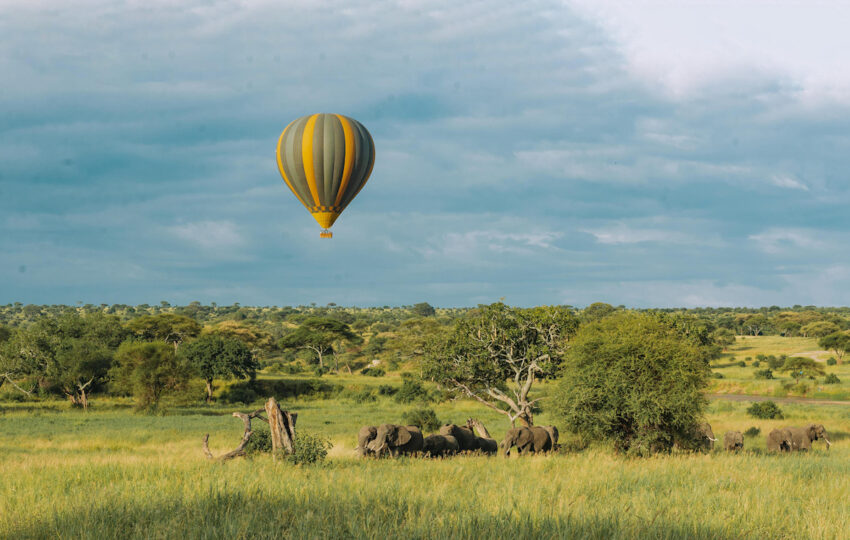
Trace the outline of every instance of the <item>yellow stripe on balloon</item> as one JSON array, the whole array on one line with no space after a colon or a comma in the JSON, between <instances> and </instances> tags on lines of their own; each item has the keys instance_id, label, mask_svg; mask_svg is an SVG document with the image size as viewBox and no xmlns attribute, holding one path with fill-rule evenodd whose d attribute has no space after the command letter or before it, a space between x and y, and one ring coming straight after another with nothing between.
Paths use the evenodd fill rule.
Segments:
<instances>
[{"instance_id":1,"label":"yellow stripe on balloon","mask_svg":"<svg viewBox=\"0 0 850 540\"><path fill-rule=\"evenodd\" d=\"M313 160L313 139L316 122L318 118L319 114L314 114L308 120L303 131L302 142L302 158L304 170L308 185L316 206L320 206L320 199L316 182Z\"/></svg>"},{"instance_id":2,"label":"yellow stripe on balloon","mask_svg":"<svg viewBox=\"0 0 850 540\"><path fill-rule=\"evenodd\" d=\"M335 201L335 205L339 206L344 195L352 173L355 156L354 155L354 137L352 129L347 118L341 115L335 115L339 120L343 128L345 147L345 158L343 172L339 189Z\"/></svg>"},{"instance_id":3,"label":"yellow stripe on balloon","mask_svg":"<svg viewBox=\"0 0 850 540\"><path fill-rule=\"evenodd\" d=\"M280 137L278 143L276 150L277 163L279 168L280 173L286 183L290 189L297 198L305 207L310 208L294 188L291 182L287 176L282 162L281 151L282 142L287 132L294 122L292 122L285 128Z\"/></svg>"}]
</instances>

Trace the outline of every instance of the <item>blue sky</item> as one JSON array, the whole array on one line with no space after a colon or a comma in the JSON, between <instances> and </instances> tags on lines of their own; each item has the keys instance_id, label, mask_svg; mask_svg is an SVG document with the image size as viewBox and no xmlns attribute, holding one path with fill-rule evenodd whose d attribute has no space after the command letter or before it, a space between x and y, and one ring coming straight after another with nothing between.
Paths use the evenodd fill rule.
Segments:
<instances>
[{"instance_id":1,"label":"blue sky","mask_svg":"<svg viewBox=\"0 0 850 540\"><path fill-rule=\"evenodd\" d=\"M822 3L809 5L726 2L678 5L648 2L421 2L73 2L0 2L0 302L49 303L185 303L192 301L265 305L319 304L396 305L427 301L438 306L466 306L503 299L515 305L612 303L638 306L850 304L850 183L850 74L843 65L849 9ZM334 240L319 240L317 225L281 182L273 155L278 135L290 120L312 112L342 113L360 120L374 136L377 160L369 183L334 226Z\"/></svg>"}]
</instances>

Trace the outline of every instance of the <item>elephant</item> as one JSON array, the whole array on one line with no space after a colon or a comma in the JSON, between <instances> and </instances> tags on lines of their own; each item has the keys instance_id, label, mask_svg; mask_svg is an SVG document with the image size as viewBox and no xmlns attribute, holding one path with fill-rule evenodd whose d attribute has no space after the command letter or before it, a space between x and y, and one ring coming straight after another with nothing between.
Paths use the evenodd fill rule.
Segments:
<instances>
[{"instance_id":1,"label":"elephant","mask_svg":"<svg viewBox=\"0 0 850 540\"><path fill-rule=\"evenodd\" d=\"M738 451L743 449L743 434L739 431L729 431L724 434L724 447L726 451Z\"/></svg>"},{"instance_id":2,"label":"elephant","mask_svg":"<svg viewBox=\"0 0 850 540\"><path fill-rule=\"evenodd\" d=\"M423 449L424 439L421 432L417 426L402 426L391 424L382 424L377 429L376 438L367 444L367 448L380 457L384 452L388 452L393 458L401 454L411 454L419 452Z\"/></svg>"},{"instance_id":3,"label":"elephant","mask_svg":"<svg viewBox=\"0 0 850 540\"><path fill-rule=\"evenodd\" d=\"M459 448L457 439L450 435L433 434L423 438L423 452L431 457L439 457L456 454Z\"/></svg>"},{"instance_id":4,"label":"elephant","mask_svg":"<svg viewBox=\"0 0 850 540\"><path fill-rule=\"evenodd\" d=\"M513 428L508 431L499 446L502 455L507 457L512 447L516 446L517 450L521 454L532 452L543 452L551 450L552 446L551 437L546 429L538 426L526 427Z\"/></svg>"},{"instance_id":5,"label":"elephant","mask_svg":"<svg viewBox=\"0 0 850 540\"><path fill-rule=\"evenodd\" d=\"M440 429L438 433L445 436L450 435L457 439L460 451L473 451L478 449L479 447L478 437L474 434L472 430L464 426L460 426L453 424L445 424Z\"/></svg>"},{"instance_id":6,"label":"elephant","mask_svg":"<svg viewBox=\"0 0 850 540\"><path fill-rule=\"evenodd\" d=\"M775 452L790 452L792 448L792 432L787 428L780 429L774 429L766 436L766 446L768 451Z\"/></svg>"},{"instance_id":7,"label":"elephant","mask_svg":"<svg viewBox=\"0 0 850 540\"><path fill-rule=\"evenodd\" d=\"M496 440L489 438L477 437L478 448L482 453L489 454L495 454L498 450L498 444Z\"/></svg>"},{"instance_id":8,"label":"elephant","mask_svg":"<svg viewBox=\"0 0 850 540\"><path fill-rule=\"evenodd\" d=\"M553 450L557 448L558 441L559 437L559 432L556 426L552 425L548 426L540 426L544 429L549 433L551 441L552 448Z\"/></svg>"},{"instance_id":9,"label":"elephant","mask_svg":"<svg viewBox=\"0 0 850 540\"><path fill-rule=\"evenodd\" d=\"M374 455L374 452L368 448L368 444L376 438L377 434L377 428L374 426L363 426L358 433L358 444L356 450L360 457L364 457L368 455Z\"/></svg>"},{"instance_id":10,"label":"elephant","mask_svg":"<svg viewBox=\"0 0 850 540\"><path fill-rule=\"evenodd\" d=\"M816 440L823 439L826 443L828 451L831 445L828 435L823 425L819 424L811 424L805 427L792 427L786 428L791 434L791 450L798 451L807 451L811 449L811 443Z\"/></svg>"},{"instance_id":11,"label":"elephant","mask_svg":"<svg viewBox=\"0 0 850 540\"><path fill-rule=\"evenodd\" d=\"M709 423L704 422L691 426L673 438L673 447L678 449L691 451L696 450L706 451L710 452L714 448L714 444L717 440Z\"/></svg>"},{"instance_id":12,"label":"elephant","mask_svg":"<svg viewBox=\"0 0 850 540\"><path fill-rule=\"evenodd\" d=\"M717 440L709 423L704 422L697 425L697 432L700 437L700 448L709 451L714 449L714 444Z\"/></svg>"}]
</instances>

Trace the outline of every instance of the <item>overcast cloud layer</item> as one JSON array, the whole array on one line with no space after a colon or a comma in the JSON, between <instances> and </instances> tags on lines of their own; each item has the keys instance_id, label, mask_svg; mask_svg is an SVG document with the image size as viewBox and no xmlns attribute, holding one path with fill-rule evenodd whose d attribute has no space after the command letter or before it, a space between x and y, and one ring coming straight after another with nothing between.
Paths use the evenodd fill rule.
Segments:
<instances>
[{"instance_id":1,"label":"overcast cloud layer","mask_svg":"<svg viewBox=\"0 0 850 540\"><path fill-rule=\"evenodd\" d=\"M639 306L850 304L850 187L850 100L844 71L830 79L824 58L807 73L797 56L783 66L769 39L770 13L764 13L750 43L732 8L720 6L736 21L722 47L694 44L689 32L658 33L647 30L699 23L678 14L643 9L628 17L613 9L548 2L341 2L178 2L0 3L0 302L49 303L237 302L262 305L319 304L395 305L426 301L439 306L466 306L505 298L510 304L586 304L597 301ZM338 112L359 119L374 136L378 157L369 183L335 225L333 241L318 240L318 226L282 183L273 157L276 139L289 120L313 112ZM796 39L826 34L843 30L801 22ZM847 50L822 37L812 57Z\"/></svg>"}]
</instances>

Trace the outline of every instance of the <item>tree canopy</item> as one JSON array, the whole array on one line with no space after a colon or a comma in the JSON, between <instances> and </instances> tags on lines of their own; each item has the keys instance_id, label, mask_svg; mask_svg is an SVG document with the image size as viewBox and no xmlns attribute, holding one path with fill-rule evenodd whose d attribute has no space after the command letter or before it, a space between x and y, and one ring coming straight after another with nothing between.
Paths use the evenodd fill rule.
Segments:
<instances>
[{"instance_id":1,"label":"tree canopy","mask_svg":"<svg viewBox=\"0 0 850 540\"><path fill-rule=\"evenodd\" d=\"M820 376L824 375L825 371L822 365L813 359L804 357L789 357L779 369L782 372L790 372L790 374L798 383L800 378Z\"/></svg>"},{"instance_id":2,"label":"tree canopy","mask_svg":"<svg viewBox=\"0 0 850 540\"><path fill-rule=\"evenodd\" d=\"M244 378L253 377L259 366L247 345L242 340L215 334L209 334L201 337L182 347L180 352L189 362L206 383L207 402L212 401L213 389L213 380L217 378Z\"/></svg>"},{"instance_id":3,"label":"tree canopy","mask_svg":"<svg viewBox=\"0 0 850 540\"><path fill-rule=\"evenodd\" d=\"M674 439L688 437L702 416L706 401L703 391L708 381L709 370L706 354L698 343L684 335L668 321L648 314L628 312L614 314L581 327L566 354L561 376L555 395L554 411L568 429L589 439L610 440L618 450L639 455L671 449Z\"/></svg>"},{"instance_id":4,"label":"tree canopy","mask_svg":"<svg viewBox=\"0 0 850 540\"><path fill-rule=\"evenodd\" d=\"M554 376L562 360L568 341L578 326L578 319L569 308L545 306L527 309L513 308L500 302L478 308L468 317L457 321L453 330L445 339L432 341L422 363L423 376L454 393L472 398L489 407L506 415L513 424L517 419L526 425L533 425L533 406L542 398L531 399L529 395L535 379Z\"/></svg>"},{"instance_id":5,"label":"tree canopy","mask_svg":"<svg viewBox=\"0 0 850 540\"><path fill-rule=\"evenodd\" d=\"M320 369L324 369L324 355L336 353L335 345L344 341L351 343L361 343L363 338L353 332L348 324L336 319L327 317L313 317L305 320L295 331L281 339L278 344L282 349L307 349L313 351L317 357Z\"/></svg>"},{"instance_id":6,"label":"tree canopy","mask_svg":"<svg viewBox=\"0 0 850 540\"><path fill-rule=\"evenodd\" d=\"M147 315L131 320L126 326L137 338L148 341L163 341L171 344L176 348L186 340L198 336L202 329L201 325L193 319L187 316L170 313L162 313L155 315Z\"/></svg>"}]
</instances>

